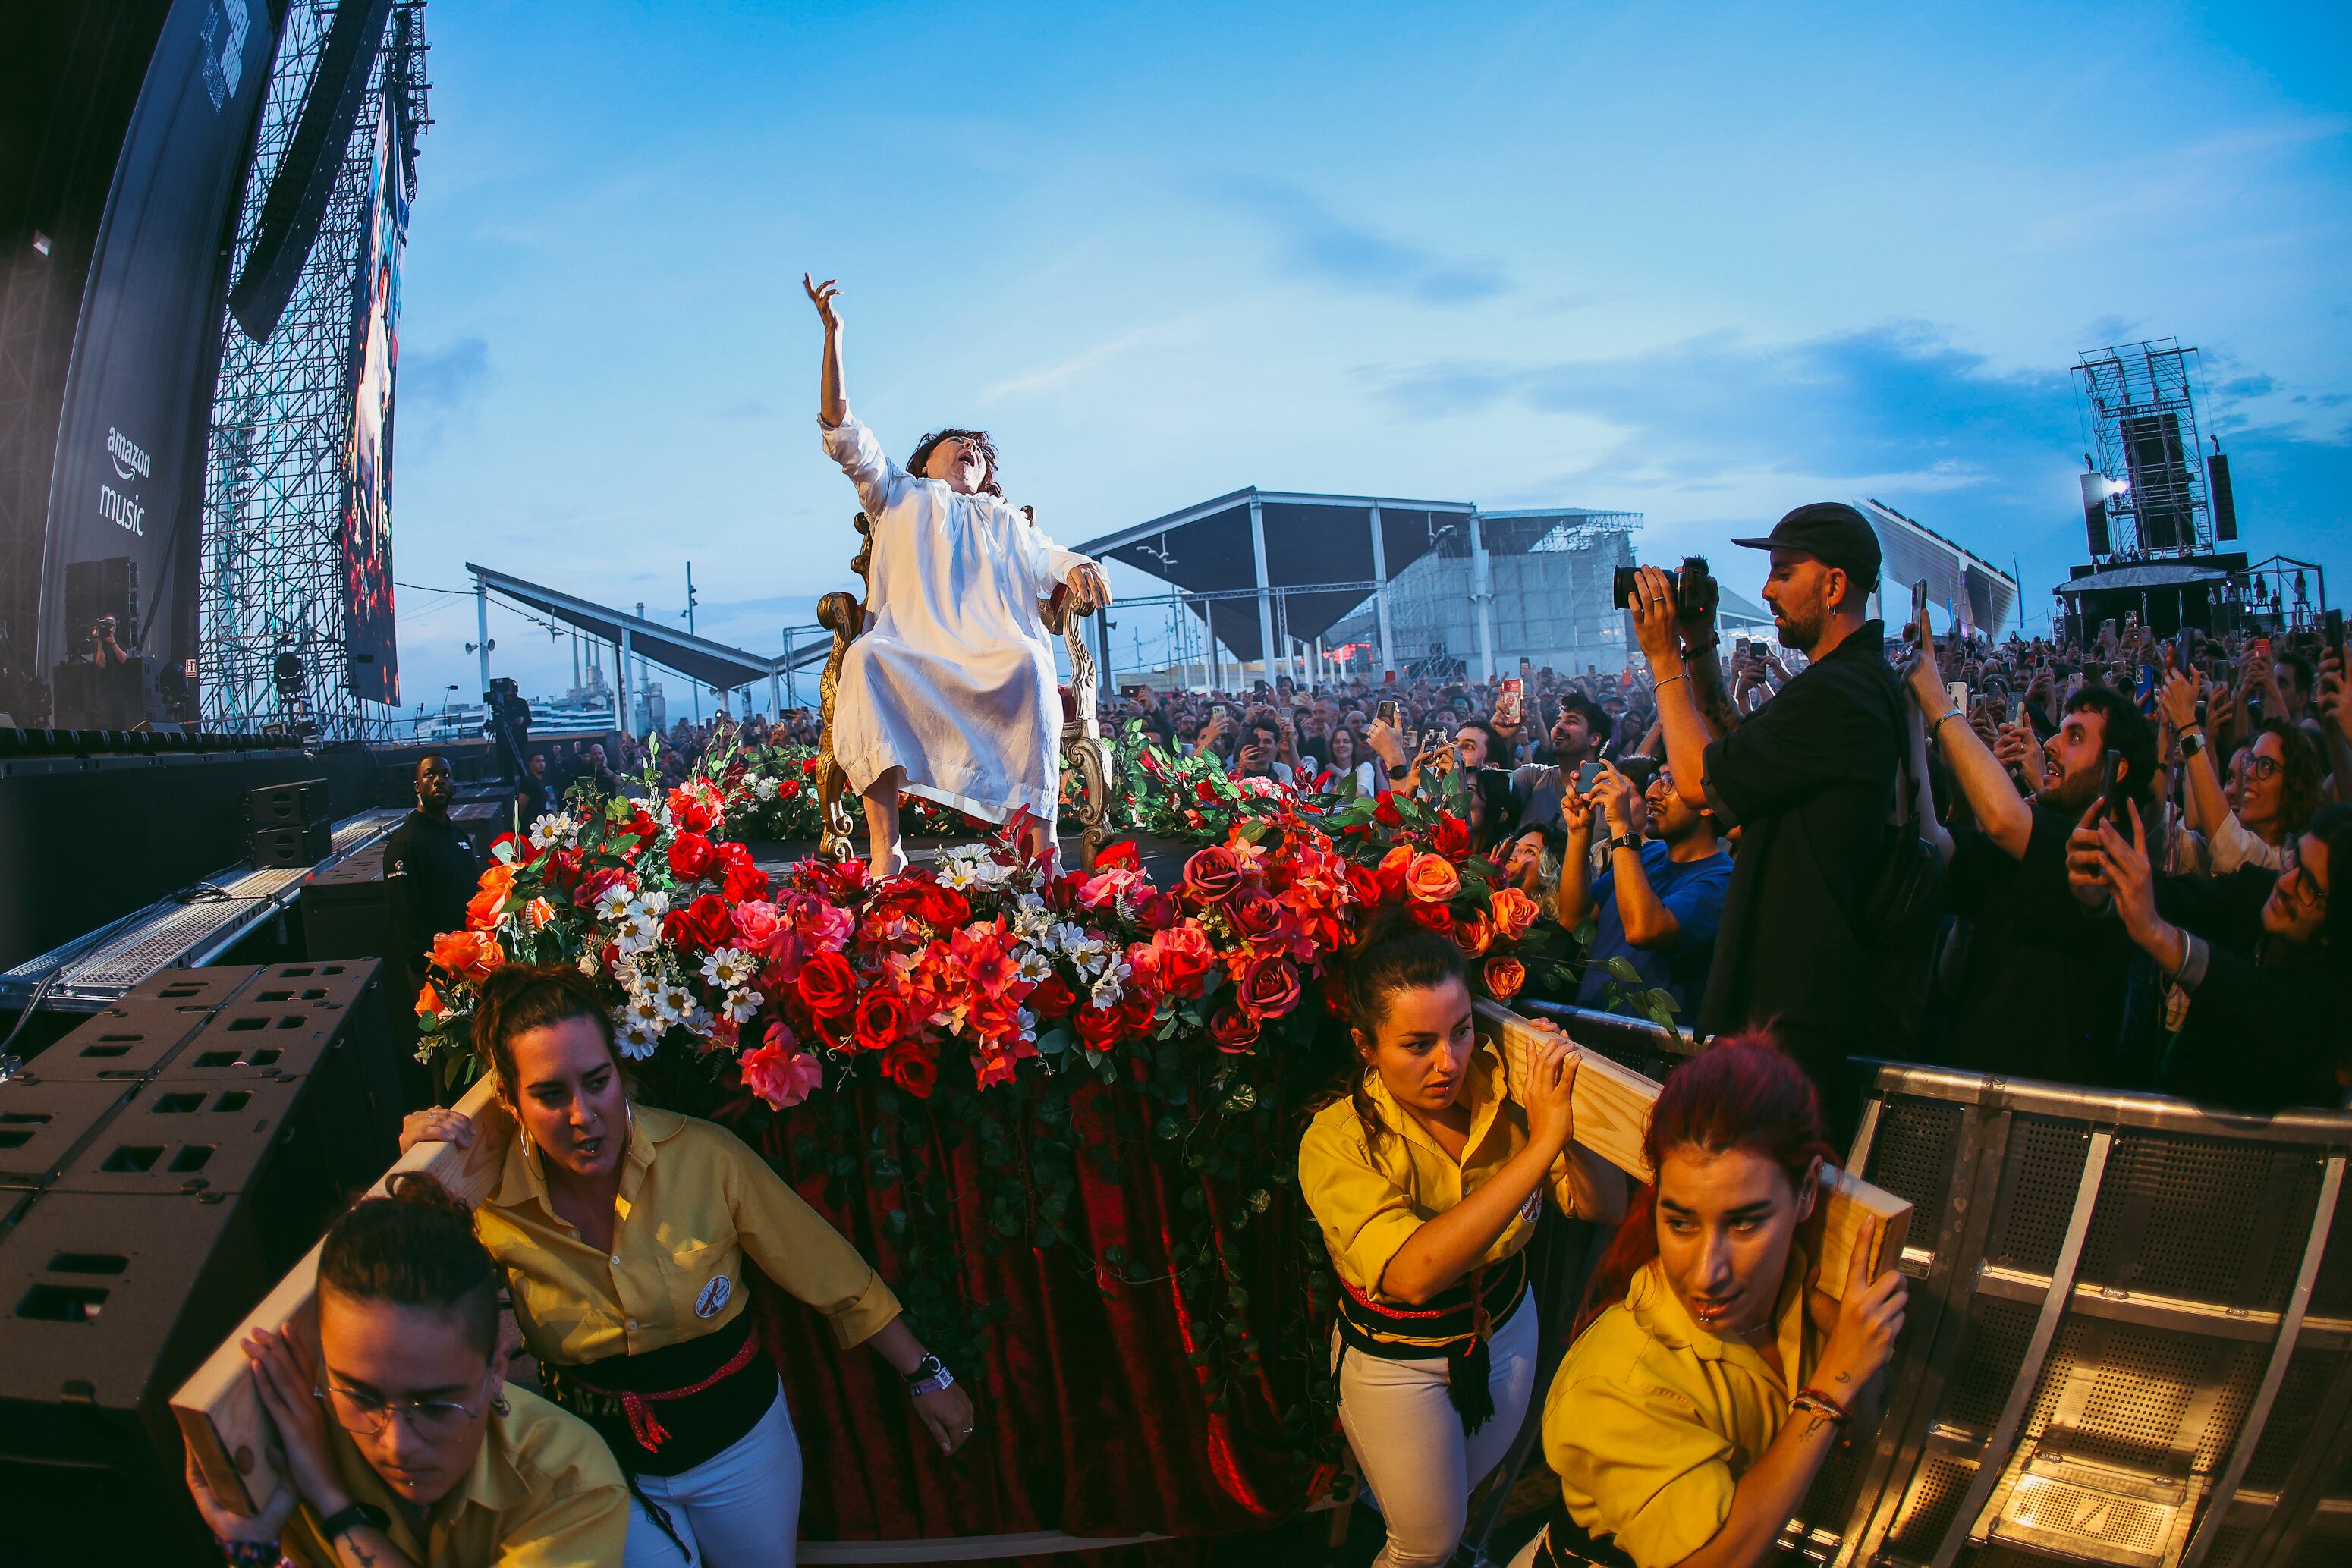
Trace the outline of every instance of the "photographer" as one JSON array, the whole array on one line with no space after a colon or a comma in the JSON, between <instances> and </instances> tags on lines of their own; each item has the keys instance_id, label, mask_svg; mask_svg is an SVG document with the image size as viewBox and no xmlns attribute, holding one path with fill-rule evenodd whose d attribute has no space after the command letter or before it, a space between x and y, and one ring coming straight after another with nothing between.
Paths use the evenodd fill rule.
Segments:
<instances>
[{"instance_id":1,"label":"photographer","mask_svg":"<svg viewBox=\"0 0 2352 1568\"><path fill-rule=\"evenodd\" d=\"M1712 737L1690 686L1671 578L1656 568L1639 568L1629 607L1651 674L1672 778L1685 804L1713 810L1718 832L1737 827L1743 833L1698 1024L1705 1033L1729 1032L1763 1019L1820 1085L1839 1133L1850 1131L1856 1107L1845 1060L1852 1051L1895 1050L1888 1009L1879 998L1883 964L1863 915L1865 901L1887 863L1906 700L1882 651L1884 627L1864 613L1882 563L1878 540L1859 511L1841 503L1813 503L1788 513L1767 538L1733 541L1770 551L1771 569L1761 596L1773 610L1779 643L1806 653L1810 662L1771 701L1719 740Z\"/></svg>"},{"instance_id":2,"label":"photographer","mask_svg":"<svg viewBox=\"0 0 2352 1568\"><path fill-rule=\"evenodd\" d=\"M2153 872L2142 816L2135 805L2128 811L2129 835L2103 817L2072 834L2068 849L2069 877L2078 895L2095 905L2111 905L2124 931L2188 998L2187 1014L2166 1056L2158 1086L2169 1092L2263 1113L2295 1106L2339 1107L2345 1098L2348 1021L2352 1016L2352 966L2347 963L2352 916L2334 915L2330 896L2334 861L2352 854L2352 806L2321 810L2303 834L2296 863L2275 874L2252 866L2213 878L2167 876Z\"/></svg>"},{"instance_id":3,"label":"photographer","mask_svg":"<svg viewBox=\"0 0 2352 1568\"><path fill-rule=\"evenodd\" d=\"M1567 847L1561 862L1557 906L1559 923L1573 928L1595 913L1595 931L1576 1003L1605 1010L1611 959L1624 956L1639 973L1642 988L1664 988L1675 997L1679 1013L1686 1017L1705 985L1733 867L1706 809L1692 807L1675 790L1669 768L1660 768L1641 794L1623 772L1607 763L1590 794L1571 792L1566 805ZM1606 825L1609 868L1594 878L1591 846L1596 816ZM1644 842L1645 828L1657 835Z\"/></svg>"},{"instance_id":4,"label":"photographer","mask_svg":"<svg viewBox=\"0 0 2352 1568\"><path fill-rule=\"evenodd\" d=\"M2148 723L2128 701L2105 687L2087 687L2068 705L2063 723L2028 771L2039 784L2031 799L2022 796L2004 763L2022 756L2026 737L2004 724L1991 749L1949 703L1933 640L1924 627L1905 683L1975 822L1953 826L1945 890L1958 922L1941 967L1948 1040L1937 1055L1944 1062L1973 1071L2081 1083L2144 1082L2152 1041L2126 1042L2126 1018L2153 1030L2154 1007L2129 1008L2134 950L2113 922L2089 914L2069 890L2066 868L2068 837L2102 801L2107 754L2118 754L2118 798L2147 806L2156 769L2157 740Z\"/></svg>"}]
</instances>

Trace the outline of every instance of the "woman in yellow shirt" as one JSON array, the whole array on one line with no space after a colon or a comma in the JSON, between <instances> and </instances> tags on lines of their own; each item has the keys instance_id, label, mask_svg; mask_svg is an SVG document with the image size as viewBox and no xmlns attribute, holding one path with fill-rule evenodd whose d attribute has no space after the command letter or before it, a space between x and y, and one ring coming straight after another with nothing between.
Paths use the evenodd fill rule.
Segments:
<instances>
[{"instance_id":1,"label":"woman in yellow shirt","mask_svg":"<svg viewBox=\"0 0 2352 1568\"><path fill-rule=\"evenodd\" d=\"M775 1367L761 1351L743 1273L747 1256L774 1285L824 1313L842 1345L869 1344L906 1378L918 1414L943 1451L951 1455L974 1430L970 1397L905 1324L897 1299L856 1249L733 1134L703 1121L630 1103L611 1019L593 986L574 970L508 965L485 982L473 1022L474 1044L520 1130L496 1185L474 1215L477 1233L505 1272L515 1317L551 1396L601 1432L631 1481L635 1510L625 1568L736 1568L794 1563L801 1487L801 1456ZM448 1111L423 1111L408 1118L402 1146L430 1139L470 1144L472 1124Z\"/></svg>"},{"instance_id":2,"label":"woman in yellow shirt","mask_svg":"<svg viewBox=\"0 0 2352 1568\"><path fill-rule=\"evenodd\" d=\"M251 1516L235 1513L213 1495L190 1455L187 1483L230 1564L278 1568L282 1532L308 1562L357 1568L605 1568L619 1559L629 1525L629 1500L621 1472L598 1436L579 1419L501 1380L496 1270L459 1203L428 1176L404 1176L391 1197L362 1200L330 1226L318 1261L316 1355L299 1335L262 1330L245 1342L257 1394L281 1444L285 1483Z\"/></svg>"},{"instance_id":3,"label":"woman in yellow shirt","mask_svg":"<svg viewBox=\"0 0 2352 1568\"><path fill-rule=\"evenodd\" d=\"M1389 1534L1376 1568L1444 1564L1461 1541L1469 1492L1504 1455L1528 1407L1537 1356L1536 1312L1528 1309L1524 1249L1533 1238L1547 1190L1567 1214L1609 1221L1623 1211L1623 1178L1571 1142L1570 1094L1579 1054L1563 1038L1538 1060L1524 1108L1506 1098L1501 1055L1475 1039L1465 960L1451 938L1402 920L1370 934L1348 961L1348 1000L1359 1062L1349 1092L1316 1113L1302 1141L1297 1174L1343 1288L1337 1338L1341 1422Z\"/></svg>"},{"instance_id":4,"label":"woman in yellow shirt","mask_svg":"<svg viewBox=\"0 0 2352 1568\"><path fill-rule=\"evenodd\" d=\"M1809 1262L1795 1232L1815 1206L1829 1146L1818 1093L1801 1068L1763 1036L1723 1040L1671 1072L1653 1110L1644 1149L1657 1185L1642 1189L1587 1292L1589 1322L1572 1344L1547 1396L1542 1438L1562 1491L1546 1531L1516 1558L1512 1568L1752 1568L1765 1561L1842 1434L1859 1436L1876 1427L1875 1385L1902 1327L1906 1292L1899 1271L1864 1275L1874 1239L1858 1238L1855 1269L1840 1304L1807 1289Z\"/></svg>"}]
</instances>

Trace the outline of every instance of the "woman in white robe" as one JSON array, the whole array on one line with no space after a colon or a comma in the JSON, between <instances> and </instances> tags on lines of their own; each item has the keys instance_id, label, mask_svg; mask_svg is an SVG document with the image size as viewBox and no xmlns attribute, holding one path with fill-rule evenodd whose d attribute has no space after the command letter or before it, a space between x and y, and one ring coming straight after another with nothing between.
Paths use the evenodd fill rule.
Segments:
<instances>
[{"instance_id":1,"label":"woman in white robe","mask_svg":"<svg viewBox=\"0 0 2352 1568\"><path fill-rule=\"evenodd\" d=\"M1050 849L1059 791L1060 707L1052 647L1038 610L1058 585L1067 585L1076 608L1108 605L1110 592L1096 562L1055 545L1001 495L992 444L983 432L950 430L924 439L908 472L890 460L871 433L850 414L844 389L836 286L803 277L825 329L820 415L825 450L850 477L869 520L872 545L865 630L849 646L835 695L833 750L868 819L869 868L877 879L905 868L898 831L898 795L914 792L992 822L1024 818L1032 854Z\"/></svg>"}]
</instances>

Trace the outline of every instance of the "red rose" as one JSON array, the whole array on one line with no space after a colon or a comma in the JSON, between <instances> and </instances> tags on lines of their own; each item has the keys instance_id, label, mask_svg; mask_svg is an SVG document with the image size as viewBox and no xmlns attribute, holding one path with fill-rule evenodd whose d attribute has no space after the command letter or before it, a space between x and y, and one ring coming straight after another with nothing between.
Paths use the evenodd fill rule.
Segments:
<instances>
[{"instance_id":1,"label":"red rose","mask_svg":"<svg viewBox=\"0 0 2352 1568\"><path fill-rule=\"evenodd\" d=\"M1382 790L1377 794L1373 819L1381 825L1392 828L1402 826L1403 819L1394 803L1392 791Z\"/></svg>"},{"instance_id":2,"label":"red rose","mask_svg":"<svg viewBox=\"0 0 2352 1568\"><path fill-rule=\"evenodd\" d=\"M1345 868L1346 881L1357 903L1368 906L1376 906L1385 900L1386 893L1379 877L1370 870L1350 862Z\"/></svg>"},{"instance_id":3,"label":"red rose","mask_svg":"<svg viewBox=\"0 0 2352 1568\"><path fill-rule=\"evenodd\" d=\"M853 1027L854 1041L859 1050L882 1051L909 1033L909 1019L907 1009L898 997L889 991L877 989L867 993L856 1006Z\"/></svg>"},{"instance_id":4,"label":"red rose","mask_svg":"<svg viewBox=\"0 0 2352 1568\"><path fill-rule=\"evenodd\" d=\"M1232 894L1241 882L1241 869L1234 856L1223 846L1212 845L1199 851L1187 862L1183 880L1184 888L1200 903L1209 904L1219 903Z\"/></svg>"},{"instance_id":5,"label":"red rose","mask_svg":"<svg viewBox=\"0 0 2352 1568\"><path fill-rule=\"evenodd\" d=\"M680 832L672 841L667 852L670 869L678 881L689 883L700 879L710 870L714 858L714 849L709 840L699 832Z\"/></svg>"},{"instance_id":6,"label":"red rose","mask_svg":"<svg viewBox=\"0 0 2352 1568\"><path fill-rule=\"evenodd\" d=\"M930 1048L917 1040L902 1039L887 1050L882 1057L881 1071L902 1089L919 1099L929 1098L936 1084L938 1071L937 1060Z\"/></svg>"},{"instance_id":7,"label":"red rose","mask_svg":"<svg viewBox=\"0 0 2352 1568\"><path fill-rule=\"evenodd\" d=\"M751 861L748 854L739 861L730 861L727 867L722 885L724 895L730 903L740 904L762 899L769 889L769 876Z\"/></svg>"},{"instance_id":8,"label":"red rose","mask_svg":"<svg viewBox=\"0 0 2352 1568\"><path fill-rule=\"evenodd\" d=\"M1026 999L1026 1005L1042 1019L1059 1018L1067 1015L1076 1005L1076 998L1068 986L1057 976L1051 976L1035 985Z\"/></svg>"},{"instance_id":9,"label":"red rose","mask_svg":"<svg viewBox=\"0 0 2352 1568\"><path fill-rule=\"evenodd\" d=\"M1155 933L1150 944L1154 968L1161 989L1169 994L1190 998L1199 996L1202 984L1213 964L1216 956L1206 936L1196 925L1185 924Z\"/></svg>"},{"instance_id":10,"label":"red rose","mask_svg":"<svg viewBox=\"0 0 2352 1568\"><path fill-rule=\"evenodd\" d=\"M1397 845L1388 851L1380 862L1374 874L1385 899L1404 896L1406 881L1414 858L1414 852L1409 845Z\"/></svg>"},{"instance_id":11,"label":"red rose","mask_svg":"<svg viewBox=\"0 0 2352 1568\"><path fill-rule=\"evenodd\" d=\"M970 902L961 892L935 883L918 883L919 891L916 900L916 912L921 919L937 928L945 929L961 927L969 922L971 916Z\"/></svg>"},{"instance_id":12,"label":"red rose","mask_svg":"<svg viewBox=\"0 0 2352 1568\"><path fill-rule=\"evenodd\" d=\"M551 852L543 875L547 883L559 891L568 892L577 886L583 873L583 857L581 851L573 849Z\"/></svg>"},{"instance_id":13,"label":"red rose","mask_svg":"<svg viewBox=\"0 0 2352 1568\"><path fill-rule=\"evenodd\" d=\"M1102 847L1096 855L1095 870L1120 867L1140 870L1141 866L1139 850L1132 841L1123 841Z\"/></svg>"},{"instance_id":14,"label":"red rose","mask_svg":"<svg viewBox=\"0 0 2352 1568\"><path fill-rule=\"evenodd\" d=\"M1130 988L1124 995L1118 1009L1126 1034L1139 1036L1147 1032L1155 1020L1157 1010L1157 999L1139 988Z\"/></svg>"},{"instance_id":15,"label":"red rose","mask_svg":"<svg viewBox=\"0 0 2352 1568\"><path fill-rule=\"evenodd\" d=\"M1260 889L1247 888L1239 891L1229 900L1226 911L1228 916L1245 936L1262 938L1274 935L1281 925L1283 912L1280 904L1271 895Z\"/></svg>"},{"instance_id":16,"label":"red rose","mask_svg":"<svg viewBox=\"0 0 2352 1568\"><path fill-rule=\"evenodd\" d=\"M1130 906L1136 925L1141 929L1155 932L1172 928L1181 917L1181 913L1174 899L1167 892L1153 889L1131 899Z\"/></svg>"},{"instance_id":17,"label":"red rose","mask_svg":"<svg viewBox=\"0 0 2352 1568\"><path fill-rule=\"evenodd\" d=\"M716 814L701 796L680 787L670 791L668 801L672 821L682 831L704 834L718 822Z\"/></svg>"},{"instance_id":18,"label":"red rose","mask_svg":"<svg viewBox=\"0 0 2352 1568\"><path fill-rule=\"evenodd\" d=\"M1210 1021L1209 1033L1220 1051L1231 1053L1247 1052L1254 1047L1259 1036L1260 1025L1258 1019L1239 1008L1227 1006L1219 1009Z\"/></svg>"},{"instance_id":19,"label":"red rose","mask_svg":"<svg viewBox=\"0 0 2352 1568\"><path fill-rule=\"evenodd\" d=\"M573 894L573 903L582 907L591 907L599 902L607 892L616 887L627 888L629 882L628 872L620 868L605 868L591 873L583 880Z\"/></svg>"},{"instance_id":20,"label":"red rose","mask_svg":"<svg viewBox=\"0 0 2352 1568\"><path fill-rule=\"evenodd\" d=\"M836 1019L849 1012L856 1002L856 979L846 960L836 953L820 952L810 957L802 967L794 986L803 1002L818 1017Z\"/></svg>"},{"instance_id":21,"label":"red rose","mask_svg":"<svg viewBox=\"0 0 2352 1568\"><path fill-rule=\"evenodd\" d=\"M1454 924L1451 909L1446 904L1414 902L1407 905L1407 912L1413 920L1430 929L1441 932L1450 932Z\"/></svg>"},{"instance_id":22,"label":"red rose","mask_svg":"<svg viewBox=\"0 0 2352 1568\"><path fill-rule=\"evenodd\" d=\"M1508 1001L1524 985L1527 977L1525 965L1519 958L1504 956L1487 957L1483 968L1483 977L1487 990L1496 1000Z\"/></svg>"},{"instance_id":23,"label":"red rose","mask_svg":"<svg viewBox=\"0 0 2352 1568\"><path fill-rule=\"evenodd\" d=\"M1074 1020L1076 1033L1086 1048L1098 1053L1108 1051L1126 1031L1126 1021L1118 1009L1104 1009L1090 1003L1077 1010Z\"/></svg>"},{"instance_id":24,"label":"red rose","mask_svg":"<svg viewBox=\"0 0 2352 1568\"><path fill-rule=\"evenodd\" d=\"M724 899L715 894L704 894L694 901L685 913L694 946L708 949L728 945L734 936L733 911Z\"/></svg>"},{"instance_id":25,"label":"red rose","mask_svg":"<svg viewBox=\"0 0 2352 1568\"><path fill-rule=\"evenodd\" d=\"M1467 824L1461 818L1441 810L1437 815L1432 840L1432 849L1437 853L1453 860L1460 860L1467 855L1471 847L1471 837Z\"/></svg>"},{"instance_id":26,"label":"red rose","mask_svg":"<svg viewBox=\"0 0 2352 1568\"><path fill-rule=\"evenodd\" d=\"M788 801L797 797L802 792L802 781L798 779L785 779L779 782L776 790L776 799L781 801Z\"/></svg>"},{"instance_id":27,"label":"red rose","mask_svg":"<svg viewBox=\"0 0 2352 1568\"><path fill-rule=\"evenodd\" d=\"M1240 1005L1257 1017L1277 1017L1291 1011L1302 995L1297 968L1285 957L1265 956L1252 962L1242 975L1236 994Z\"/></svg>"}]
</instances>

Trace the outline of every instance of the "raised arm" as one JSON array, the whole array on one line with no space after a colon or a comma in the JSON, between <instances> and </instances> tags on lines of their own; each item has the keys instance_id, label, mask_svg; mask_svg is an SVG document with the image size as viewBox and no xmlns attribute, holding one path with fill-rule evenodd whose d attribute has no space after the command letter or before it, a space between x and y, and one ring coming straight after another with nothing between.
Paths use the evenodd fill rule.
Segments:
<instances>
[{"instance_id":1,"label":"raised arm","mask_svg":"<svg viewBox=\"0 0 2352 1568\"><path fill-rule=\"evenodd\" d=\"M838 283L831 279L820 284L814 282L812 275L804 273L803 285L825 328L820 384L820 420L828 428L838 428L848 417L840 352L842 325L835 306L839 291Z\"/></svg>"},{"instance_id":2,"label":"raised arm","mask_svg":"<svg viewBox=\"0 0 2352 1568\"><path fill-rule=\"evenodd\" d=\"M1653 676L1654 702L1675 789L1695 810L1706 806L1705 753L1713 737L1693 693L1678 632L1672 580L1658 567L1640 567L1634 596L1626 606L1633 615L1637 638Z\"/></svg>"},{"instance_id":3,"label":"raised arm","mask_svg":"<svg viewBox=\"0 0 2352 1568\"><path fill-rule=\"evenodd\" d=\"M1908 664L1904 689L1927 719L1928 737L1940 748L1979 825L1998 849L2011 859L2022 859L2032 834L2032 810L2005 768L1949 701L1937 663L1933 637L1922 626L1920 642Z\"/></svg>"}]
</instances>

